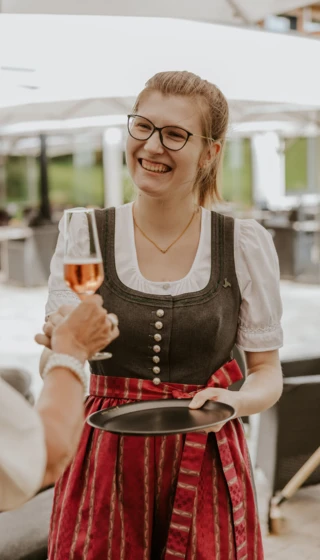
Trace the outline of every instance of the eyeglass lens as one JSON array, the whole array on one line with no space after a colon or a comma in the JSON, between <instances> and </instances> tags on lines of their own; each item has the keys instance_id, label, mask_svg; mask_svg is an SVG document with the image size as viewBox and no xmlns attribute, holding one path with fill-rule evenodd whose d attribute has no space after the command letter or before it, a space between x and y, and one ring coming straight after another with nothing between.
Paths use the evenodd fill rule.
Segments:
<instances>
[{"instance_id":1,"label":"eyeglass lens","mask_svg":"<svg viewBox=\"0 0 320 560\"><path fill-rule=\"evenodd\" d=\"M188 133L179 127L171 126L161 128L160 139L165 147L171 150L179 150L185 145L188 139ZM128 123L129 132L132 137L138 140L147 140L152 134L154 130L154 125L146 118L138 116L130 116Z\"/></svg>"}]
</instances>

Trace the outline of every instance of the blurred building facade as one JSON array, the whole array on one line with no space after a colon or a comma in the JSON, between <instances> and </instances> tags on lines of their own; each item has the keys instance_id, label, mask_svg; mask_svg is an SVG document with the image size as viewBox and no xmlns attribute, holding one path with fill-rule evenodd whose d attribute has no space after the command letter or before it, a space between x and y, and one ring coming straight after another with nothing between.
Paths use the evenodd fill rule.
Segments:
<instances>
[{"instance_id":1,"label":"blurred building facade","mask_svg":"<svg viewBox=\"0 0 320 560\"><path fill-rule=\"evenodd\" d=\"M269 16L258 24L261 26L272 31L281 31L286 32L291 31L295 31L315 37L320 37L320 2L310 2L310 4L275 16Z\"/></svg>"}]
</instances>

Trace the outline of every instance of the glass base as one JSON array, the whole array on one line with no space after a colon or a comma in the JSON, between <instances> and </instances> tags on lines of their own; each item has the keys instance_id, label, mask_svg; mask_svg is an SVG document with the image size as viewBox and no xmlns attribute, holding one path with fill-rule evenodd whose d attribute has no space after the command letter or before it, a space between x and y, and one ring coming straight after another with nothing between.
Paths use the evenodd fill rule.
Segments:
<instances>
[{"instance_id":1,"label":"glass base","mask_svg":"<svg viewBox=\"0 0 320 560\"><path fill-rule=\"evenodd\" d=\"M108 352L97 352L96 354L91 357L89 361L96 361L103 360L107 359L112 358L112 353Z\"/></svg>"}]
</instances>

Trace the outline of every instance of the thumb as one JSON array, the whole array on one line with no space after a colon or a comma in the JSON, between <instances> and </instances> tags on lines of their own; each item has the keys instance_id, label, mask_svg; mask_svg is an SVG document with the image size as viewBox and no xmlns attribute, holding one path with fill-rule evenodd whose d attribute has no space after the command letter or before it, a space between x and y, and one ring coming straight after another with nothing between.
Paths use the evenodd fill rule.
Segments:
<instances>
[{"instance_id":1,"label":"thumb","mask_svg":"<svg viewBox=\"0 0 320 560\"><path fill-rule=\"evenodd\" d=\"M98 306L101 307L103 306L103 301L102 297L98 294L93 294L95 295L88 296L84 301L88 303L93 303Z\"/></svg>"},{"instance_id":2,"label":"thumb","mask_svg":"<svg viewBox=\"0 0 320 560\"><path fill-rule=\"evenodd\" d=\"M43 334L39 334L41 333L37 334L36 334L34 338L35 342L36 342L40 345L47 346L45 347L51 348L51 343L50 338Z\"/></svg>"},{"instance_id":3,"label":"thumb","mask_svg":"<svg viewBox=\"0 0 320 560\"><path fill-rule=\"evenodd\" d=\"M200 392L194 396L190 404L189 403L189 408L194 409L198 409L202 407L207 401L208 400L216 400L219 398L216 396L210 396L210 397L204 392L206 391L202 391Z\"/></svg>"}]
</instances>

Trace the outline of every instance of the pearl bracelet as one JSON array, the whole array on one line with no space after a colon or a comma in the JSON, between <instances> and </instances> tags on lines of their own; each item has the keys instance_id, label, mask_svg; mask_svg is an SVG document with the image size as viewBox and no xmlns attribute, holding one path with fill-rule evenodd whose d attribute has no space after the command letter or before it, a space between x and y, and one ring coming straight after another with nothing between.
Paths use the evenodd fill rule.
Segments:
<instances>
[{"instance_id":1,"label":"pearl bracelet","mask_svg":"<svg viewBox=\"0 0 320 560\"><path fill-rule=\"evenodd\" d=\"M71 370L81 383L85 393L87 389L86 377L84 367L82 363L71 355L57 353L53 352L49 357L45 366L43 370L42 376L43 380L49 372L51 370L55 368L65 368Z\"/></svg>"}]
</instances>

